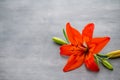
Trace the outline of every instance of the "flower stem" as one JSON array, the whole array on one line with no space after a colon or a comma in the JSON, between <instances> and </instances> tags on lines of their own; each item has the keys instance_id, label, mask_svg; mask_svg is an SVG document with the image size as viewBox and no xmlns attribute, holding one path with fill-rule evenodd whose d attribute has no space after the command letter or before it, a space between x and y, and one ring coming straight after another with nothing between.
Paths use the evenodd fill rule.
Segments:
<instances>
[{"instance_id":1,"label":"flower stem","mask_svg":"<svg viewBox=\"0 0 120 80\"><path fill-rule=\"evenodd\" d=\"M96 55L103 58L107 58L107 55L103 54L98 54Z\"/></svg>"},{"instance_id":2,"label":"flower stem","mask_svg":"<svg viewBox=\"0 0 120 80\"><path fill-rule=\"evenodd\" d=\"M95 53L94 57L97 64L99 65L99 59Z\"/></svg>"}]
</instances>

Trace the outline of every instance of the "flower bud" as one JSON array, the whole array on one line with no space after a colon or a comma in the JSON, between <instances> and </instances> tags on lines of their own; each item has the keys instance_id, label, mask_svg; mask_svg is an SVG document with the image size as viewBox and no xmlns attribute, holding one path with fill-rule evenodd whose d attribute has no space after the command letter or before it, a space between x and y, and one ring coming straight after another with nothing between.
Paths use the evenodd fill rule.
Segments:
<instances>
[{"instance_id":1,"label":"flower bud","mask_svg":"<svg viewBox=\"0 0 120 80\"><path fill-rule=\"evenodd\" d=\"M103 59L101 60L103 65L108 69L113 70L113 66L105 59Z\"/></svg>"},{"instance_id":2,"label":"flower bud","mask_svg":"<svg viewBox=\"0 0 120 80\"><path fill-rule=\"evenodd\" d=\"M113 51L106 54L107 57L110 58L116 58L120 57L120 50L115 50L117 51Z\"/></svg>"},{"instance_id":3,"label":"flower bud","mask_svg":"<svg viewBox=\"0 0 120 80\"><path fill-rule=\"evenodd\" d=\"M56 43L61 45L66 44L68 43L64 41L64 40L57 37L53 37L52 40Z\"/></svg>"}]
</instances>

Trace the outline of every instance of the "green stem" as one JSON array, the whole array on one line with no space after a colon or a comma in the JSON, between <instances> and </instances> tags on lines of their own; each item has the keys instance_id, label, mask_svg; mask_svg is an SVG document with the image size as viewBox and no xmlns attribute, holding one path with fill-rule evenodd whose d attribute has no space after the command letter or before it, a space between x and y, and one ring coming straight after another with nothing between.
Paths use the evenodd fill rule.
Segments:
<instances>
[{"instance_id":1,"label":"green stem","mask_svg":"<svg viewBox=\"0 0 120 80\"><path fill-rule=\"evenodd\" d=\"M99 65L99 61L100 61L96 54L95 53L94 57L97 64Z\"/></svg>"},{"instance_id":2,"label":"green stem","mask_svg":"<svg viewBox=\"0 0 120 80\"><path fill-rule=\"evenodd\" d=\"M108 58L108 56L103 54L97 54L97 56L104 58Z\"/></svg>"},{"instance_id":3,"label":"green stem","mask_svg":"<svg viewBox=\"0 0 120 80\"><path fill-rule=\"evenodd\" d=\"M102 59L99 55L98 57L98 53L96 56L99 60L101 62Z\"/></svg>"}]
</instances>

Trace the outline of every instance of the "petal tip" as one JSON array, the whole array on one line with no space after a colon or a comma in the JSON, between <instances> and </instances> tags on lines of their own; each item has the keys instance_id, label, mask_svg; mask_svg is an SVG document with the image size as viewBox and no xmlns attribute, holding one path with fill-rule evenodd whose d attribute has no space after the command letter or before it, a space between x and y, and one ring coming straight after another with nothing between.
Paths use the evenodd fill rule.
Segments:
<instances>
[{"instance_id":1,"label":"petal tip","mask_svg":"<svg viewBox=\"0 0 120 80\"><path fill-rule=\"evenodd\" d=\"M95 72L99 72L100 71L99 67L95 68L88 68L90 69L86 68L90 71Z\"/></svg>"},{"instance_id":2,"label":"petal tip","mask_svg":"<svg viewBox=\"0 0 120 80\"><path fill-rule=\"evenodd\" d=\"M95 26L95 24L91 22L91 23L86 24L90 26L93 27Z\"/></svg>"},{"instance_id":3,"label":"petal tip","mask_svg":"<svg viewBox=\"0 0 120 80\"><path fill-rule=\"evenodd\" d=\"M108 37L105 37L108 42L111 38L107 36Z\"/></svg>"},{"instance_id":4,"label":"petal tip","mask_svg":"<svg viewBox=\"0 0 120 80\"><path fill-rule=\"evenodd\" d=\"M98 69L94 70L94 72L99 72L100 71L99 67Z\"/></svg>"},{"instance_id":5,"label":"petal tip","mask_svg":"<svg viewBox=\"0 0 120 80\"><path fill-rule=\"evenodd\" d=\"M68 68L64 67L63 70L63 72L68 72L69 71Z\"/></svg>"},{"instance_id":6,"label":"petal tip","mask_svg":"<svg viewBox=\"0 0 120 80\"><path fill-rule=\"evenodd\" d=\"M60 55L62 55L63 49L61 45L60 48Z\"/></svg>"},{"instance_id":7,"label":"petal tip","mask_svg":"<svg viewBox=\"0 0 120 80\"><path fill-rule=\"evenodd\" d=\"M68 22L67 21L66 26L69 26L70 24L70 22Z\"/></svg>"},{"instance_id":8,"label":"petal tip","mask_svg":"<svg viewBox=\"0 0 120 80\"><path fill-rule=\"evenodd\" d=\"M110 39L110 37L106 37L108 38L109 41Z\"/></svg>"},{"instance_id":9,"label":"petal tip","mask_svg":"<svg viewBox=\"0 0 120 80\"><path fill-rule=\"evenodd\" d=\"M95 23L91 22L88 24L95 25L93 24Z\"/></svg>"}]
</instances>

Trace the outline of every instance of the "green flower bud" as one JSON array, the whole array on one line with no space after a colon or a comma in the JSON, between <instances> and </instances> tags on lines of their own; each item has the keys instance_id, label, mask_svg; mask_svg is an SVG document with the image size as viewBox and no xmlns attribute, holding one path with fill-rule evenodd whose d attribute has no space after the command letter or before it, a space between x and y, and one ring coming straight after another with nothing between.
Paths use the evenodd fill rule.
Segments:
<instances>
[{"instance_id":1,"label":"green flower bud","mask_svg":"<svg viewBox=\"0 0 120 80\"><path fill-rule=\"evenodd\" d=\"M66 44L68 43L64 41L64 40L57 37L53 37L52 40L56 43L60 45Z\"/></svg>"},{"instance_id":2,"label":"green flower bud","mask_svg":"<svg viewBox=\"0 0 120 80\"><path fill-rule=\"evenodd\" d=\"M108 69L111 70L113 70L113 66L105 59L101 59L102 64Z\"/></svg>"},{"instance_id":3,"label":"green flower bud","mask_svg":"<svg viewBox=\"0 0 120 80\"><path fill-rule=\"evenodd\" d=\"M120 57L120 50L115 50L117 51L113 51L106 54L107 57L110 58L116 58Z\"/></svg>"}]
</instances>

